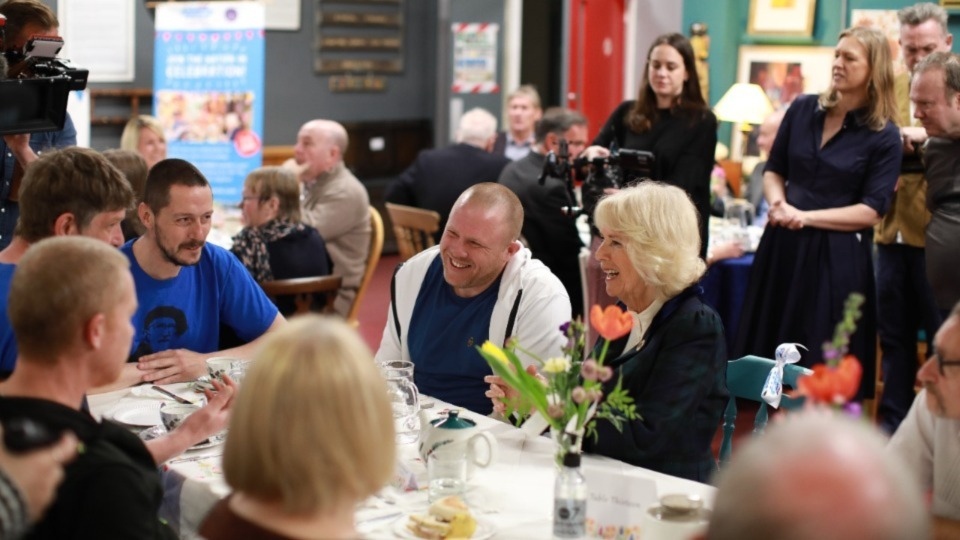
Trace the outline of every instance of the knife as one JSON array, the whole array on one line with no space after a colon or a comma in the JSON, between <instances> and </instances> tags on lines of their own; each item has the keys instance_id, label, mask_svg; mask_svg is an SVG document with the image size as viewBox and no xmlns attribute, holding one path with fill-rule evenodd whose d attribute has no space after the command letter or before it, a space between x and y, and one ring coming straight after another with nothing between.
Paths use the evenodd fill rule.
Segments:
<instances>
[{"instance_id":1,"label":"knife","mask_svg":"<svg viewBox=\"0 0 960 540\"><path fill-rule=\"evenodd\" d=\"M167 390L158 385L152 385L150 388L160 393L175 400L180 403L190 405L196 405L195 403L182 397Z\"/></svg>"}]
</instances>

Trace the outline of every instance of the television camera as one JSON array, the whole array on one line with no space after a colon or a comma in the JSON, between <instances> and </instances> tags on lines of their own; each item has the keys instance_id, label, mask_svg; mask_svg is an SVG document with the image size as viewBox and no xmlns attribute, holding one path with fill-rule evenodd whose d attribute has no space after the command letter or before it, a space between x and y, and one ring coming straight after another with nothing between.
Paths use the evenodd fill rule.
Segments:
<instances>
[{"instance_id":1,"label":"television camera","mask_svg":"<svg viewBox=\"0 0 960 540\"><path fill-rule=\"evenodd\" d=\"M0 41L5 52L0 56L0 135L62 130L66 117L67 100L70 91L86 89L88 70L74 67L66 60L56 57L63 45L63 39L58 37L36 36L27 41L22 49L6 51L4 33L6 18L0 14Z\"/></svg>"},{"instance_id":2,"label":"television camera","mask_svg":"<svg viewBox=\"0 0 960 540\"><path fill-rule=\"evenodd\" d=\"M592 159L580 158L570 161L567 142L561 138L559 145L559 153L549 152L538 180L540 185L544 185L546 177L557 178L564 182L569 204L560 208L564 215L575 218L582 214L592 215L593 209L606 188L620 188L630 186L652 177L655 160L654 154L648 151L617 148L616 143L611 144L609 155ZM582 189L583 206L578 206L574 185L574 177L584 177Z\"/></svg>"}]
</instances>

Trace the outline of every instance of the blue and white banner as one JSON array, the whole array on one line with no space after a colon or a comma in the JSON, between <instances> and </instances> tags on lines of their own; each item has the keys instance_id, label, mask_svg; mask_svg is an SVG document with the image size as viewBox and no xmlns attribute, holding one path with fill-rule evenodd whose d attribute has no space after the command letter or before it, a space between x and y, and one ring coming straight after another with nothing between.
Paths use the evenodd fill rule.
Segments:
<instances>
[{"instance_id":1,"label":"blue and white banner","mask_svg":"<svg viewBox=\"0 0 960 540\"><path fill-rule=\"evenodd\" d=\"M174 3L159 3L156 13L154 92L154 113L163 125L166 136L169 156L185 159L196 165L212 184L215 199L227 205L241 201L243 181L247 173L261 165L262 155L265 44L263 4L253 2L202 2Z\"/></svg>"}]
</instances>

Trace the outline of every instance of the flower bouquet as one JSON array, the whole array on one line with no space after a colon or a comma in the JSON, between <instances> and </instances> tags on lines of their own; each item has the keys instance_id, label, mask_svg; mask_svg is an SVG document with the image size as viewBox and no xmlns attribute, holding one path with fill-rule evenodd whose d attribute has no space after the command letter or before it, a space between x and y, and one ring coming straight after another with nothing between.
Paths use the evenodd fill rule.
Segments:
<instances>
[{"instance_id":1,"label":"flower bouquet","mask_svg":"<svg viewBox=\"0 0 960 540\"><path fill-rule=\"evenodd\" d=\"M584 434L596 438L595 420L599 418L609 421L621 432L624 421L639 418L634 401L622 387L622 375L611 392L604 395L601 387L614 376L613 369L603 364L611 341L628 334L634 325L632 315L616 306L609 306L603 310L595 304L590 313L591 325L605 340L597 358L585 358L585 327L579 318L560 327L567 340L562 350L563 356L543 360L523 349L519 344L510 343L504 349L488 341L478 349L495 374L518 393L518 397L505 399L507 416L515 418L518 424L534 412L539 413L548 424L559 443L558 461L572 449L577 449ZM526 372L514 350L521 351L534 358L542 375Z\"/></svg>"},{"instance_id":2,"label":"flower bouquet","mask_svg":"<svg viewBox=\"0 0 960 540\"><path fill-rule=\"evenodd\" d=\"M807 400L815 404L824 404L836 407L845 407L848 413L859 416L859 404L849 402L856 394L859 388L862 374L862 367L856 357L848 353L850 337L856 330L856 322L861 316L860 307L864 301L863 295L852 292L845 302L843 319L837 324L833 340L823 343L824 363L814 366L812 374L800 377L797 382L798 394L806 396Z\"/></svg>"}]
</instances>

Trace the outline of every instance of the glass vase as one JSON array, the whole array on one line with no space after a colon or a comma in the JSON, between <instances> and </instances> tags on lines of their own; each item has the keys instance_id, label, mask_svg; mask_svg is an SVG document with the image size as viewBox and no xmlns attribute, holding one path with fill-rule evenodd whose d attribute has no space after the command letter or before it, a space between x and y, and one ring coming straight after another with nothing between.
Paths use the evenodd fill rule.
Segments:
<instances>
[{"instance_id":1,"label":"glass vase","mask_svg":"<svg viewBox=\"0 0 960 540\"><path fill-rule=\"evenodd\" d=\"M555 445L555 463L558 470L562 469L564 456L569 452L582 453L582 443L584 431L582 428L574 432L569 432L551 427L550 430L551 437Z\"/></svg>"}]
</instances>

